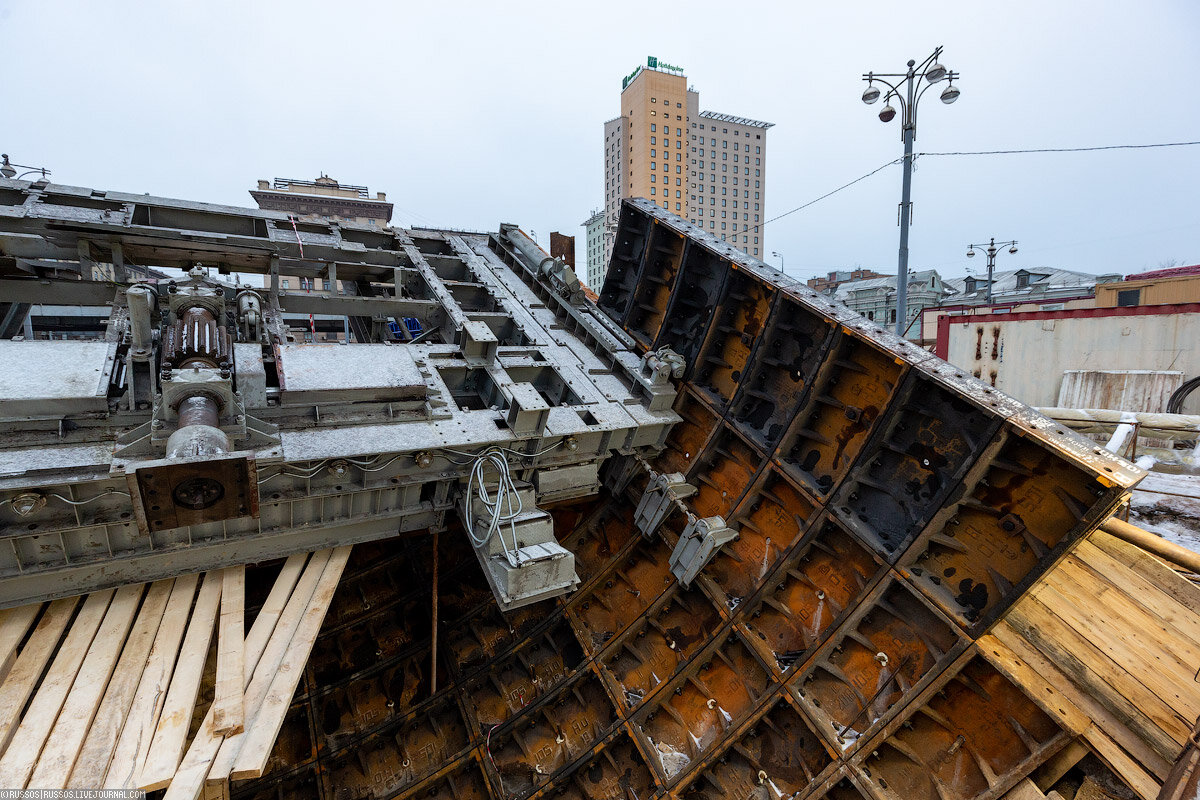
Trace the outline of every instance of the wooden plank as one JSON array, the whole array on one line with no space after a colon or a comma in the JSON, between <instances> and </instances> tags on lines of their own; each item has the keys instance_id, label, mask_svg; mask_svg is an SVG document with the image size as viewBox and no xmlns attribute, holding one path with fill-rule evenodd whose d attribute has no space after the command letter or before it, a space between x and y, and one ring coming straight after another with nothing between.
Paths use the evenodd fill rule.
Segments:
<instances>
[{"instance_id":1,"label":"wooden plank","mask_svg":"<svg viewBox=\"0 0 1200 800\"><path fill-rule=\"evenodd\" d=\"M222 584L221 607L218 630L218 641L215 694L213 704L213 726L216 733L227 735L242 732L244 723L243 691L245 686L244 663L244 609L245 567L243 565L222 569Z\"/></svg>"},{"instance_id":2,"label":"wooden plank","mask_svg":"<svg viewBox=\"0 0 1200 800\"><path fill-rule=\"evenodd\" d=\"M1015 608L1002 623L993 629L993 634L1020 655L1022 659L1039 671L1061 692L1068 697L1098 725L1111 732L1113 737L1153 773L1165 775L1179 750L1175 741L1136 707L1134 703L1116 691L1084 664L1064 645L1057 642L1055 630L1040 631ZM1024 598L1018 608L1023 611L1030 598Z\"/></svg>"},{"instance_id":3,"label":"wooden plank","mask_svg":"<svg viewBox=\"0 0 1200 800\"><path fill-rule=\"evenodd\" d=\"M1072 554L1091 571L1129 595L1132 600L1151 613L1174 631L1178 637L1186 639L1193 644L1200 646L1200 596L1194 606L1185 605L1179 598L1180 593L1165 590L1159 581L1171 582L1171 576L1161 576L1157 579L1150 579L1141 571L1133 569L1127 562L1112 555L1089 541L1083 541ZM1182 580L1159 561L1162 568L1172 573L1173 578ZM1145 560L1155 560L1146 554Z\"/></svg>"},{"instance_id":4,"label":"wooden plank","mask_svg":"<svg viewBox=\"0 0 1200 800\"><path fill-rule=\"evenodd\" d=\"M169 579L155 582L150 586L90 728L66 788L88 789L101 786L126 719L131 709L139 683L146 667L150 650L160 626L175 580Z\"/></svg>"},{"instance_id":5,"label":"wooden plank","mask_svg":"<svg viewBox=\"0 0 1200 800\"><path fill-rule=\"evenodd\" d=\"M1067 730L1084 735L1097 724L1111 733L1113 739L1141 763L1153 770L1169 770L1171 764L1157 752L1152 745L1091 694L1076 686L1063 671L1007 621L1002 621L993 628L991 636L1026 667L1027 672L1008 672L1001 661L993 660L991 647L985 651L981 645L981 651L999 669L1011 678L1048 713L1055 717ZM1158 736L1170 747L1170 740L1155 728ZM1058 714L1065 706L1068 713L1065 717Z\"/></svg>"},{"instance_id":6,"label":"wooden plank","mask_svg":"<svg viewBox=\"0 0 1200 800\"><path fill-rule=\"evenodd\" d=\"M221 588L221 576L219 571L211 571L206 574L196 601L146 762L138 782L138 788L148 791L165 787L175 773L184 750L202 675L217 617Z\"/></svg>"},{"instance_id":7,"label":"wooden plank","mask_svg":"<svg viewBox=\"0 0 1200 800\"><path fill-rule=\"evenodd\" d=\"M245 684L249 683L250 676L294 590L309 558L309 554L296 554L286 560L266 600L260 609L246 641L244 650L245 658ZM328 560L328 551L324 551L323 559Z\"/></svg>"},{"instance_id":8,"label":"wooden plank","mask_svg":"<svg viewBox=\"0 0 1200 800\"><path fill-rule=\"evenodd\" d=\"M250 686L268 669L264 664L275 661L272 651L281 648L274 642L280 638L273 635L272 628L289 630L303 612L329 559L331 551L326 550L314 553L291 592L282 611L277 615L259 613L247 638L246 665L253 675ZM197 800L200 796L213 763L225 738L211 731L211 715L207 715L190 746L181 766L162 800Z\"/></svg>"},{"instance_id":9,"label":"wooden plank","mask_svg":"<svg viewBox=\"0 0 1200 800\"><path fill-rule=\"evenodd\" d=\"M977 642L979 652L999 671L1011 680L1045 712L1051 716L1062 728L1076 735L1082 734L1092 723L1092 717L1075 703L1080 692L1071 685L1065 693L1050 682L1046 672L1029 663L999 636L1015 637L1020 636L1002 621L994 628L993 632L981 637Z\"/></svg>"},{"instance_id":10,"label":"wooden plank","mask_svg":"<svg viewBox=\"0 0 1200 800\"><path fill-rule=\"evenodd\" d=\"M1198 660L1185 667L1175 656L1171 642L1155 638L1153 620L1134 614L1130 602L1106 587L1088 588L1073 582L1047 576L1047 583L1036 593L1036 598L1090 645L1085 651L1101 653L1121 669L1115 671L1102 663L1093 667L1098 674L1108 673L1111 685L1131 697L1151 694L1156 704L1143 707L1149 709L1162 705L1161 719L1165 722L1172 713L1178 720L1180 742L1185 741L1200 710L1200 685L1192 681ZM1164 730L1173 731L1171 727L1164 725Z\"/></svg>"},{"instance_id":11,"label":"wooden plank","mask_svg":"<svg viewBox=\"0 0 1200 800\"><path fill-rule=\"evenodd\" d=\"M1078 740L1074 740L1039 767L1034 774L1034 782L1041 791L1046 792L1087 755L1090 751L1087 745Z\"/></svg>"},{"instance_id":12,"label":"wooden plank","mask_svg":"<svg viewBox=\"0 0 1200 800\"><path fill-rule=\"evenodd\" d=\"M104 778L103 787L107 789L134 789L136 780L146 760L178 655L180 646L199 583L200 574L189 574L176 579L134 698ZM93 788L97 784L73 788Z\"/></svg>"},{"instance_id":13,"label":"wooden plank","mask_svg":"<svg viewBox=\"0 0 1200 800\"><path fill-rule=\"evenodd\" d=\"M259 660L246 691L249 728L253 728L257 723L256 715L282 665L296 631L302 623L306 612L319 591L325 575L334 561L335 551L322 551L323 558L318 566L314 553L314 563L305 573L305 590L302 595L299 587L289 603ZM208 781L221 781L229 778L238 754L249 734L229 736L221 745L212 761L208 773Z\"/></svg>"},{"instance_id":14,"label":"wooden plank","mask_svg":"<svg viewBox=\"0 0 1200 800\"><path fill-rule=\"evenodd\" d=\"M103 619L114 594L112 589L93 593L87 597L43 679L0 762L0 786L9 789L24 789L38 757Z\"/></svg>"},{"instance_id":15,"label":"wooden plank","mask_svg":"<svg viewBox=\"0 0 1200 800\"><path fill-rule=\"evenodd\" d=\"M1058 568L1046 576L1046 583L1060 593L1070 598L1079 610L1112 626L1114 638L1130 643L1126 636L1132 636L1146 648L1144 655L1152 659L1163 669L1169 669L1182 680L1192 683L1200 660L1200 645L1179 629L1193 624L1200 630L1200 609L1183 609L1173 600L1157 603L1152 596L1136 596L1135 590L1113 583L1132 573L1128 570L1096 570L1074 556L1068 556ZM1173 619L1178 625L1169 623L1165 616ZM1194 694L1200 700L1200 690Z\"/></svg>"},{"instance_id":16,"label":"wooden plank","mask_svg":"<svg viewBox=\"0 0 1200 800\"><path fill-rule=\"evenodd\" d=\"M35 603L0 611L0 683L5 679L16 660L18 648L44 605Z\"/></svg>"},{"instance_id":17,"label":"wooden plank","mask_svg":"<svg viewBox=\"0 0 1200 800\"><path fill-rule=\"evenodd\" d=\"M259 777L263 774L311 651L336 590L351 551L351 546L343 546L335 549L286 651L267 692L254 716L230 775L233 781Z\"/></svg>"},{"instance_id":18,"label":"wooden plank","mask_svg":"<svg viewBox=\"0 0 1200 800\"><path fill-rule=\"evenodd\" d=\"M1003 796L1002 800L1046 800L1046 796L1030 779L1025 778L1018 783Z\"/></svg>"},{"instance_id":19,"label":"wooden plank","mask_svg":"<svg viewBox=\"0 0 1200 800\"><path fill-rule=\"evenodd\" d=\"M29 638L0 687L0 754L5 751L20 721L20 716L73 615L79 600L78 596L52 601L43 612Z\"/></svg>"},{"instance_id":20,"label":"wooden plank","mask_svg":"<svg viewBox=\"0 0 1200 800\"><path fill-rule=\"evenodd\" d=\"M1156 585L1164 592L1173 597L1185 608L1200 608L1200 586L1192 583L1158 558L1135 546L1097 529L1089 535L1087 541L1107 553Z\"/></svg>"},{"instance_id":21,"label":"wooden plank","mask_svg":"<svg viewBox=\"0 0 1200 800\"><path fill-rule=\"evenodd\" d=\"M111 603L38 759L29 784L38 789L60 790L65 788L126 641L146 588L146 584L134 584L118 588Z\"/></svg>"},{"instance_id":22,"label":"wooden plank","mask_svg":"<svg viewBox=\"0 0 1200 800\"><path fill-rule=\"evenodd\" d=\"M1156 800L1161 790L1161 782L1109 736L1107 732L1094 724L1085 734L1085 738L1094 751L1112 772L1144 800Z\"/></svg>"}]
</instances>

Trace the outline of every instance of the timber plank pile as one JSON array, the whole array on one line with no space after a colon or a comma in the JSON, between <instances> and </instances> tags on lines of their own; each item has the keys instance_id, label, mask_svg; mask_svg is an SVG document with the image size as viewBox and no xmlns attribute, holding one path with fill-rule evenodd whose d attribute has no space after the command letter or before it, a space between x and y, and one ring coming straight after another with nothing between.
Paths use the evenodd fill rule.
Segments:
<instances>
[{"instance_id":1,"label":"timber plank pile","mask_svg":"<svg viewBox=\"0 0 1200 800\"><path fill-rule=\"evenodd\" d=\"M1200 715L1200 588L1155 557L1102 531L1095 532L1052 570L979 643L982 652L1066 729L1072 732L1142 798L1154 798L1186 745Z\"/></svg>"},{"instance_id":2,"label":"timber plank pile","mask_svg":"<svg viewBox=\"0 0 1200 800\"><path fill-rule=\"evenodd\" d=\"M290 557L282 565L248 635L244 634L245 568L234 567L3 610L0 614L0 787L19 789L167 789L167 798L222 796L230 778L261 775L351 549L341 548ZM215 695L198 728L193 724L206 670ZM208 655L215 648L215 670Z\"/></svg>"}]
</instances>

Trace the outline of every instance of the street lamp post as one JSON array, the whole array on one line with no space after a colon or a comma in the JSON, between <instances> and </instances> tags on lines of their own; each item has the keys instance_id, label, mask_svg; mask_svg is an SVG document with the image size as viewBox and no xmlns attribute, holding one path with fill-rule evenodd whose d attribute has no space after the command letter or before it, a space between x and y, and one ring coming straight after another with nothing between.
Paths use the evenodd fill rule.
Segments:
<instances>
[{"instance_id":1,"label":"street lamp post","mask_svg":"<svg viewBox=\"0 0 1200 800\"><path fill-rule=\"evenodd\" d=\"M779 272L786 274L784 267L784 256L781 252L773 251L771 253L772 257L777 257L780 259L780 263Z\"/></svg>"},{"instance_id":2,"label":"street lamp post","mask_svg":"<svg viewBox=\"0 0 1200 800\"><path fill-rule=\"evenodd\" d=\"M903 336L907 321L908 240L911 215L911 189L913 154L918 102L929 87L945 79L948 83L939 96L943 103L950 104L959 98L960 91L952 82L959 77L957 73L948 70L938 61L943 49L939 46L918 66L914 60L908 60L907 73L891 74L869 72L862 76L869 84L862 96L863 103L871 104L877 101L883 93L873 84L878 81L890 90L883 97L885 104L878 116L885 124L895 118L897 111L891 104L893 97L899 105L902 121L902 138L904 146L902 191L902 200L900 206L900 238L897 283L897 305L896 334Z\"/></svg>"},{"instance_id":3,"label":"street lamp post","mask_svg":"<svg viewBox=\"0 0 1200 800\"><path fill-rule=\"evenodd\" d=\"M995 258L999 249L1008 246L1010 254L1016 254L1018 241L1014 240L998 243L992 237L987 245L981 244L968 244L967 258L974 257L976 247L984 248L988 258L987 269L987 286L985 300L985 305L990 305L993 297L992 287Z\"/></svg>"},{"instance_id":4,"label":"street lamp post","mask_svg":"<svg viewBox=\"0 0 1200 800\"><path fill-rule=\"evenodd\" d=\"M40 167L32 167L25 165L14 164L10 162L8 154L0 154L0 176L9 179L19 179L29 174L40 173L44 181L48 177L50 170ZM28 170L20 175L17 174L18 170Z\"/></svg>"}]
</instances>

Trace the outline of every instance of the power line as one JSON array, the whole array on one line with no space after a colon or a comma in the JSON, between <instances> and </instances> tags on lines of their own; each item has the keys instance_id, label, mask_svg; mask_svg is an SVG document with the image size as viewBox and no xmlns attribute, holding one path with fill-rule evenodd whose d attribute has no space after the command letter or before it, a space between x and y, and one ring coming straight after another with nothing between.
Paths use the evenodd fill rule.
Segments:
<instances>
[{"instance_id":1,"label":"power line","mask_svg":"<svg viewBox=\"0 0 1200 800\"><path fill-rule=\"evenodd\" d=\"M1079 152L1131 149L1140 149L1191 146L1200 145L1200 141L1189 141L1185 142L1175 142L1144 144L1096 146L1090 147L1022 149L973 151L920 152L914 154L914 157L929 156L961 156L984 155L1042 153Z\"/></svg>"},{"instance_id":2,"label":"power line","mask_svg":"<svg viewBox=\"0 0 1200 800\"><path fill-rule=\"evenodd\" d=\"M757 230L769 223L776 221L806 208L876 174L886 168L902 161L904 157L900 157L888 162L869 172L812 200L775 217L753 226L746 230Z\"/></svg>"},{"instance_id":3,"label":"power line","mask_svg":"<svg viewBox=\"0 0 1200 800\"><path fill-rule=\"evenodd\" d=\"M1200 145L1199 141L1161 143L1064 148L1050 148L968 151L922 152L914 153L913 158L932 156L962 156L1043 153L1080 152L1191 146ZM757 231L766 225L804 209L868 178L888 167L903 161L903 156L888 162L873 170L806 203L747 229L749 231Z\"/></svg>"}]
</instances>

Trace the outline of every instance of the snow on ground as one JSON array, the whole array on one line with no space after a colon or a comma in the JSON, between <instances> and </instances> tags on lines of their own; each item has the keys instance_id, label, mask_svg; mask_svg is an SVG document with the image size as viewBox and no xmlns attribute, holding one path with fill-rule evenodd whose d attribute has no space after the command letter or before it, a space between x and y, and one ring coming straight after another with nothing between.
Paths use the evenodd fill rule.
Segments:
<instances>
[{"instance_id":1,"label":"snow on ground","mask_svg":"<svg viewBox=\"0 0 1200 800\"><path fill-rule=\"evenodd\" d=\"M1150 472L1132 493L1129 521L1166 539L1200 553L1200 475L1173 474L1164 472Z\"/></svg>"}]
</instances>

